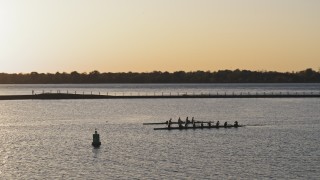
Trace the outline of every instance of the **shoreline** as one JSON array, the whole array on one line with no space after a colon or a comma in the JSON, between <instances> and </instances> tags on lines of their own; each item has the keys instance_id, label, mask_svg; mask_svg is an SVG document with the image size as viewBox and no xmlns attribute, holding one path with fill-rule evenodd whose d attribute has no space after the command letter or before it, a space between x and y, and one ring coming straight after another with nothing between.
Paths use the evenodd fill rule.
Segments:
<instances>
[{"instance_id":1,"label":"shoreline","mask_svg":"<svg viewBox=\"0 0 320 180\"><path fill-rule=\"evenodd\" d=\"M136 96L138 95L122 96L100 95L67 94L61 93L44 93L46 94L28 95L0 95L0 100L56 100L79 99L178 99L211 98L320 98L320 94L263 94L259 95L255 94L249 95L248 94L244 95L188 95L154 95L156 96L149 95L145 96L145 95Z\"/></svg>"}]
</instances>

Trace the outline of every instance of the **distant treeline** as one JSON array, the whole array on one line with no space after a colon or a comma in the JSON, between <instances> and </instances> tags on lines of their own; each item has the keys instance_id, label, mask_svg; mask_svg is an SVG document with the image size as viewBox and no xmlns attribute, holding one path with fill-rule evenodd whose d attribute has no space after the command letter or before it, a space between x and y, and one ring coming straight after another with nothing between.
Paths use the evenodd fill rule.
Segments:
<instances>
[{"instance_id":1,"label":"distant treeline","mask_svg":"<svg viewBox=\"0 0 320 180\"><path fill-rule=\"evenodd\" d=\"M242 70L236 69L238 70L220 70L215 72L207 71L196 71L190 72L178 71L173 73L156 71L145 73L128 72L126 73L101 73L98 71L93 71L89 73L79 73L75 71L70 73L41 73L33 72L26 74L14 74L0 73L0 84L48 84L71 83L320 83L320 71L317 72L311 69L307 69L299 72L285 72L287 73L268 71L256 71Z\"/></svg>"}]
</instances>

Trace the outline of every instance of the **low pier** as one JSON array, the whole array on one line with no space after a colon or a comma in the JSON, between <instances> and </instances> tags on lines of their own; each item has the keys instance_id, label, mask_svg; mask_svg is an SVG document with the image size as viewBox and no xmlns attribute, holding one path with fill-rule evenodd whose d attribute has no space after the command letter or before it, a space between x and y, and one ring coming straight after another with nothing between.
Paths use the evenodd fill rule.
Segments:
<instances>
[{"instance_id":1,"label":"low pier","mask_svg":"<svg viewBox=\"0 0 320 180\"><path fill-rule=\"evenodd\" d=\"M72 99L176 99L199 98L320 98L320 92L296 93L257 93L253 94L248 93L234 94L220 93L209 94L211 93L205 94L178 94L180 93L174 94L146 94L128 95L122 94L118 94L110 95L106 94L104 95L100 93L96 94L90 93L92 94L87 94L81 93L83 94L69 93L44 93L29 95L0 95L0 100L46 100Z\"/></svg>"}]
</instances>

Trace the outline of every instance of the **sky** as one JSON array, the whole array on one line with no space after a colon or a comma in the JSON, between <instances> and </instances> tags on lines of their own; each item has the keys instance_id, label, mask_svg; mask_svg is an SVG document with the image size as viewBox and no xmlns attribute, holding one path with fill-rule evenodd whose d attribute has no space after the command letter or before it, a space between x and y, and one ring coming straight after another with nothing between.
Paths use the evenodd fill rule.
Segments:
<instances>
[{"instance_id":1,"label":"sky","mask_svg":"<svg viewBox=\"0 0 320 180\"><path fill-rule=\"evenodd\" d=\"M320 0L314 0L0 0L0 72L14 73L43 72L89 72L95 70L102 72L122 72L181 71L195 71L199 70L208 71L243 69L249 70L290 72L303 70L307 68L320 69Z\"/></svg>"}]
</instances>

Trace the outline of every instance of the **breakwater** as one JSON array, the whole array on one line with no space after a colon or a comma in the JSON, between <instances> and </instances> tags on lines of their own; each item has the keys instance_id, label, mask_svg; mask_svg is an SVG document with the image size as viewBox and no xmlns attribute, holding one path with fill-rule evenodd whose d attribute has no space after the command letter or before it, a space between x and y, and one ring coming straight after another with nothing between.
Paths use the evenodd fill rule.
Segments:
<instances>
[{"instance_id":1,"label":"breakwater","mask_svg":"<svg viewBox=\"0 0 320 180\"><path fill-rule=\"evenodd\" d=\"M89 94L80 94L58 93L41 93L43 94L25 95L0 95L0 100L38 100L36 99L43 100L48 100L71 99L169 99L178 98L182 99L191 98L320 98L320 93L277 93L273 93L251 94L249 93L245 94L190 94L162 95L164 94L156 95L111 95Z\"/></svg>"}]
</instances>

